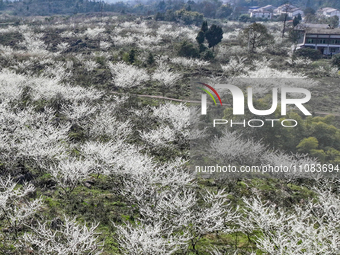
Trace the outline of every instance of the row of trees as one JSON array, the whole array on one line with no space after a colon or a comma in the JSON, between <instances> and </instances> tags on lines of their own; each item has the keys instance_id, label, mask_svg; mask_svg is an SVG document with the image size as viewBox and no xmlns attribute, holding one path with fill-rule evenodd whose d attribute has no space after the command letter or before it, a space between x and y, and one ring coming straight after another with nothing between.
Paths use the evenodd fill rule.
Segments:
<instances>
[{"instance_id":1,"label":"row of trees","mask_svg":"<svg viewBox=\"0 0 340 255\"><path fill-rule=\"evenodd\" d=\"M186 3L179 1L167 1L161 0L163 1L160 1L156 8L158 12L164 13L168 10L175 10L182 9L182 8L188 11L193 11L201 13L205 16L207 17L218 18L225 18L232 14L233 9L232 6L223 4L222 3L221 1L211 1L207 0L203 1L189 1Z\"/></svg>"},{"instance_id":2,"label":"row of trees","mask_svg":"<svg viewBox=\"0 0 340 255\"><path fill-rule=\"evenodd\" d=\"M228 5L224 5L219 1L206 0L201 2L190 1L186 3L182 1L156 1L150 4L138 3L129 4L123 1L112 3L108 3L104 1L97 0L93 1L89 0L72 0L52 1L38 0L24 1L22 0L13 2L0 0L0 9L6 9L15 10L15 14L22 15L38 15L61 14L83 13L92 12L124 12L135 13L147 15L154 14L158 12L163 14L167 11L175 12L182 9L189 11L197 12L208 17L225 18L229 16L232 12L232 8Z\"/></svg>"},{"instance_id":3,"label":"row of trees","mask_svg":"<svg viewBox=\"0 0 340 255\"><path fill-rule=\"evenodd\" d=\"M99 0L92 1L90 0L80 0L58 1L32 0L30 1L7 1L2 4L2 9L7 9L12 10L14 14L19 15L27 16L32 15L43 15L43 16L52 14L66 14L83 13L92 12L113 11L116 9L114 6Z\"/></svg>"},{"instance_id":4,"label":"row of trees","mask_svg":"<svg viewBox=\"0 0 340 255\"><path fill-rule=\"evenodd\" d=\"M224 4L220 1L207 0L201 1L195 1L191 0L186 3L180 0L172 1L155 1L147 4L141 3L128 4L122 1L113 3L108 3L104 1L97 0L93 1L88 0L54 1L36 0L26 1L22 0L13 2L0 0L0 9L6 9L15 10L14 14L25 15L37 15L60 14L82 13L93 12L111 12L134 13L148 15L158 13L157 18L171 21L171 13L166 13L170 11L173 13L182 9L189 12L196 12L210 18L227 18L233 13L232 18L237 20L240 16L241 21L251 20L249 16L241 15L234 11L235 7L242 6L256 5L263 6L269 4L276 6L283 4L280 1L272 2L265 0L251 1L239 0L235 1L235 6ZM296 0L293 4L305 9L305 14L310 23L320 19L315 16L315 9L324 6L331 6L335 8L340 8L337 2L330 0L327 3L314 0L310 0L306 3L299 2L302 0ZM327 19L321 19L322 22L327 22ZM329 19L328 22L333 20Z\"/></svg>"}]
</instances>

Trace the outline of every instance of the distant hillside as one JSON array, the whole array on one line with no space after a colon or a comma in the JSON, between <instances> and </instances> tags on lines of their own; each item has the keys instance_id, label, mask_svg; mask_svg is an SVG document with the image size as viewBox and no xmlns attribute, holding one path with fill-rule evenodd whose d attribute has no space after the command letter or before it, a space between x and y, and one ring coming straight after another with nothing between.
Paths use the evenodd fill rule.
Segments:
<instances>
[{"instance_id":1,"label":"distant hillside","mask_svg":"<svg viewBox=\"0 0 340 255\"><path fill-rule=\"evenodd\" d=\"M6 11L12 14L17 15L27 16L32 15L43 15L64 14L85 13L89 12L112 11L116 11L115 8L118 4L108 4L102 1L76 0L28 0L23 0L11 2L0 0L0 10ZM117 6L122 5L121 3Z\"/></svg>"},{"instance_id":2,"label":"distant hillside","mask_svg":"<svg viewBox=\"0 0 340 255\"><path fill-rule=\"evenodd\" d=\"M340 0L293 0L289 1L283 0L228 0L231 5L223 8L221 7L226 0L155 0L123 1L111 3L98 0L30 0L8 1L0 0L0 11L20 16L41 15L68 14L96 12L122 12L135 13L139 15L152 15L158 13L164 13L168 10L176 11L182 9L189 10L201 13L206 17L217 18L226 18L232 13L232 7L239 6L263 6L268 5L279 6L287 2L301 8L303 10L308 7L312 8L316 10L322 7L331 7L340 9Z\"/></svg>"}]
</instances>

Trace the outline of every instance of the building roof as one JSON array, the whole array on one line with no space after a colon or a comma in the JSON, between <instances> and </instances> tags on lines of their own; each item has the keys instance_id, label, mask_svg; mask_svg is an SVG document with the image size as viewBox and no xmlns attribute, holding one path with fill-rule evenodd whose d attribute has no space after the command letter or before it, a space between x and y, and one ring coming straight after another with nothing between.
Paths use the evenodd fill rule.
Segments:
<instances>
[{"instance_id":1,"label":"building roof","mask_svg":"<svg viewBox=\"0 0 340 255\"><path fill-rule=\"evenodd\" d=\"M317 11L320 12L318 11L322 12L330 12L337 11L337 9L330 7L325 7L320 9Z\"/></svg>"},{"instance_id":2,"label":"building roof","mask_svg":"<svg viewBox=\"0 0 340 255\"><path fill-rule=\"evenodd\" d=\"M251 10L250 13L269 13L271 12L261 9L257 9L255 10Z\"/></svg>"},{"instance_id":3,"label":"building roof","mask_svg":"<svg viewBox=\"0 0 340 255\"><path fill-rule=\"evenodd\" d=\"M267 5L261 8L263 8L264 9L275 8L277 8L272 5Z\"/></svg>"},{"instance_id":4,"label":"building roof","mask_svg":"<svg viewBox=\"0 0 340 255\"><path fill-rule=\"evenodd\" d=\"M329 25L327 24L321 24L305 23L301 23L296 26L296 29L300 30L304 30L310 28L324 29L328 29L329 27Z\"/></svg>"},{"instance_id":5,"label":"building roof","mask_svg":"<svg viewBox=\"0 0 340 255\"><path fill-rule=\"evenodd\" d=\"M306 34L330 34L335 35L333 34L340 35L340 28L329 29L317 28L307 28L306 30Z\"/></svg>"},{"instance_id":6,"label":"building roof","mask_svg":"<svg viewBox=\"0 0 340 255\"><path fill-rule=\"evenodd\" d=\"M297 11L301 11L301 12L303 11L299 8L298 8L295 6L289 4L286 4L282 5L275 9L274 10L275 13L292 13Z\"/></svg>"},{"instance_id":7,"label":"building roof","mask_svg":"<svg viewBox=\"0 0 340 255\"><path fill-rule=\"evenodd\" d=\"M263 7L251 8L249 9L249 13L259 12L264 13L271 12L268 10L272 10L276 8L277 7L275 7L271 5L268 5Z\"/></svg>"},{"instance_id":8,"label":"building roof","mask_svg":"<svg viewBox=\"0 0 340 255\"><path fill-rule=\"evenodd\" d=\"M303 11L299 8L293 8L288 11L288 12L301 11Z\"/></svg>"},{"instance_id":9,"label":"building roof","mask_svg":"<svg viewBox=\"0 0 340 255\"><path fill-rule=\"evenodd\" d=\"M287 10L285 9L290 10L295 8L297 7L289 4L285 4L280 6L276 9L281 10Z\"/></svg>"}]
</instances>

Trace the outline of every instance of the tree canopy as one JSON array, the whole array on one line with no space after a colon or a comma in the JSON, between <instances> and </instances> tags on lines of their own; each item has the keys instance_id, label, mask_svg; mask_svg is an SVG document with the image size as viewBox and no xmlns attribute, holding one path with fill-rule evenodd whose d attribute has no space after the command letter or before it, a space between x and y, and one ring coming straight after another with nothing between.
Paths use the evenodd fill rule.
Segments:
<instances>
[{"instance_id":1,"label":"tree canopy","mask_svg":"<svg viewBox=\"0 0 340 255\"><path fill-rule=\"evenodd\" d=\"M216 46L222 40L223 36L223 32L222 28L214 24L210 26L210 27L206 33L206 38L209 44L209 48L213 47L214 50L214 46Z\"/></svg>"},{"instance_id":2,"label":"tree canopy","mask_svg":"<svg viewBox=\"0 0 340 255\"><path fill-rule=\"evenodd\" d=\"M241 38L240 38L244 44L246 43L249 47L249 51L254 52L257 47L259 47L267 45L273 41L273 36L268 32L267 28L263 25L256 22L252 24L245 28L241 34Z\"/></svg>"}]
</instances>

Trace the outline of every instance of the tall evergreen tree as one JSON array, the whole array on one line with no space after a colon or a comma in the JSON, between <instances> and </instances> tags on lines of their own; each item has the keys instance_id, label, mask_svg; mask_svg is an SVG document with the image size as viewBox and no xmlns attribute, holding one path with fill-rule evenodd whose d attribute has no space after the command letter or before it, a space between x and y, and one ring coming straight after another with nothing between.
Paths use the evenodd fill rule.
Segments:
<instances>
[{"instance_id":1,"label":"tall evergreen tree","mask_svg":"<svg viewBox=\"0 0 340 255\"><path fill-rule=\"evenodd\" d=\"M196 38L196 42L197 40L198 44L202 44L204 41L205 37L205 33L201 30L200 30Z\"/></svg>"},{"instance_id":2,"label":"tall evergreen tree","mask_svg":"<svg viewBox=\"0 0 340 255\"><path fill-rule=\"evenodd\" d=\"M297 18L300 22L302 19L302 17L300 13L298 13Z\"/></svg>"},{"instance_id":3,"label":"tall evergreen tree","mask_svg":"<svg viewBox=\"0 0 340 255\"><path fill-rule=\"evenodd\" d=\"M203 21L201 29L201 32L202 30L205 34L208 30L208 26L207 21Z\"/></svg>"},{"instance_id":4,"label":"tall evergreen tree","mask_svg":"<svg viewBox=\"0 0 340 255\"><path fill-rule=\"evenodd\" d=\"M219 43L220 43L223 37L223 31L221 27L214 24L213 25L212 24L208 30L205 35L207 40L209 44L209 48L213 47L213 52L214 50L214 46L215 46Z\"/></svg>"}]
</instances>

